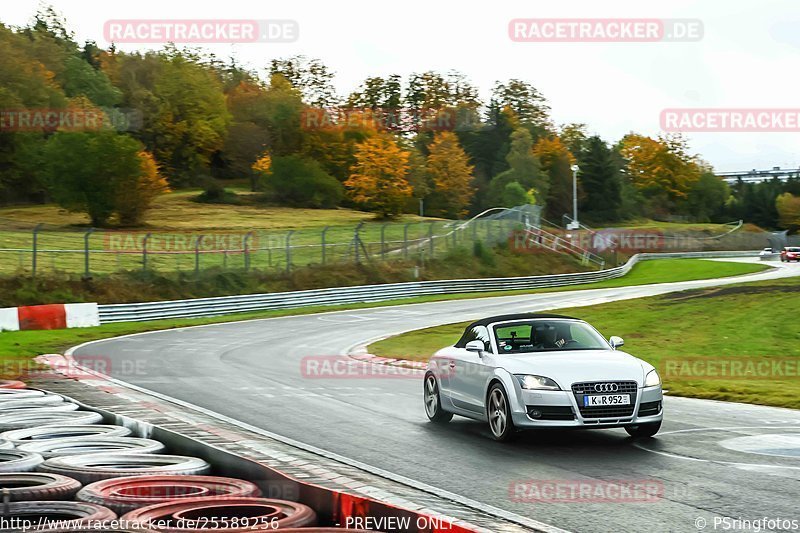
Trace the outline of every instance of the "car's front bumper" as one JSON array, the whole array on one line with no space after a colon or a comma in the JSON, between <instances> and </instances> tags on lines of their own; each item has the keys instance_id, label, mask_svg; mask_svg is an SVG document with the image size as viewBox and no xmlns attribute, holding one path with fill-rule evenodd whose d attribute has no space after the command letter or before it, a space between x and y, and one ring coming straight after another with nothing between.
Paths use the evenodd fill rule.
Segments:
<instances>
[{"instance_id":1,"label":"car's front bumper","mask_svg":"<svg viewBox=\"0 0 800 533\"><path fill-rule=\"evenodd\" d=\"M579 407L575 394L571 391L540 391L520 390L521 397L512 411L512 418L516 428L595 428L628 426L661 421L663 417L663 396L661 386L638 389L630 414L598 417L584 415ZM531 417L532 412L539 417Z\"/></svg>"}]
</instances>

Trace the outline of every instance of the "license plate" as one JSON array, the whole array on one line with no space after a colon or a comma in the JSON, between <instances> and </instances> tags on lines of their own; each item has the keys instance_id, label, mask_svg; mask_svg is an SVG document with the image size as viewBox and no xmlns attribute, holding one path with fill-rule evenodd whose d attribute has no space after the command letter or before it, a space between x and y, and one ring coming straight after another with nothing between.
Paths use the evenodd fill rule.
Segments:
<instances>
[{"instance_id":1,"label":"license plate","mask_svg":"<svg viewBox=\"0 0 800 533\"><path fill-rule=\"evenodd\" d=\"M608 406L619 405L630 405L630 395L624 394L619 394L617 395L588 395L584 396L584 407Z\"/></svg>"}]
</instances>

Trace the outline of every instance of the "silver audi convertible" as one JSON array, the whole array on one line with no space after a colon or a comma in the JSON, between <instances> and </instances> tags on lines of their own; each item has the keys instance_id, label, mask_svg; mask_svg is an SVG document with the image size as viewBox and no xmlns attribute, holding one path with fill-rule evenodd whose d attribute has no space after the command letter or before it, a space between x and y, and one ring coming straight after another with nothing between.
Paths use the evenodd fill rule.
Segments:
<instances>
[{"instance_id":1,"label":"silver audi convertible","mask_svg":"<svg viewBox=\"0 0 800 533\"><path fill-rule=\"evenodd\" d=\"M429 362L424 381L424 403L428 418L435 423L449 422L454 414L486 422L495 440L510 440L519 430L537 428L606 428L623 427L633 437L651 437L659 431L663 417L661 379L654 366L620 350L624 340L613 335L608 341L586 321L564 316L545 314L515 314L487 318L471 323L456 344L438 351Z\"/></svg>"}]
</instances>

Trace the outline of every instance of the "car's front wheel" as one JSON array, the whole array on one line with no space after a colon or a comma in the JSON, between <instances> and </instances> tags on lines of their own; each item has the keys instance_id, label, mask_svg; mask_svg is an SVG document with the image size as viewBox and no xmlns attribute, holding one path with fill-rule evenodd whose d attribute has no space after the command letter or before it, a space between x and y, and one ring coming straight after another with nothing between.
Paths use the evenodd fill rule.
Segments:
<instances>
[{"instance_id":1,"label":"car's front wheel","mask_svg":"<svg viewBox=\"0 0 800 533\"><path fill-rule=\"evenodd\" d=\"M432 373L428 373L425 378L424 387L424 400L426 413L430 421L437 423L446 423L452 419L453 414L442 409L438 386L436 378Z\"/></svg>"},{"instance_id":2,"label":"car's front wheel","mask_svg":"<svg viewBox=\"0 0 800 533\"><path fill-rule=\"evenodd\" d=\"M654 436L660 429L661 425L661 421L657 422L636 425L625 426L625 430L631 437L638 438L648 438Z\"/></svg>"},{"instance_id":3,"label":"car's front wheel","mask_svg":"<svg viewBox=\"0 0 800 533\"><path fill-rule=\"evenodd\" d=\"M487 413L489 425L493 438L498 441L506 441L510 440L516 436L516 432L511 415L508 399L505 391L502 385L495 383L491 388L488 395L487 409Z\"/></svg>"}]
</instances>

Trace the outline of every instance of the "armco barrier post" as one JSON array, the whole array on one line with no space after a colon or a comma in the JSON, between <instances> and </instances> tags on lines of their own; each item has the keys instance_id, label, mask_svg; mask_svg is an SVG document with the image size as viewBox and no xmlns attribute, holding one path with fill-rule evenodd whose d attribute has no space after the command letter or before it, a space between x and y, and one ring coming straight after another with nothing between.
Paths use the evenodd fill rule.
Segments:
<instances>
[{"instance_id":1,"label":"armco barrier post","mask_svg":"<svg viewBox=\"0 0 800 533\"><path fill-rule=\"evenodd\" d=\"M32 233L32 277L36 278L37 268L37 257L38 239L38 235L43 225L40 223L35 226Z\"/></svg>"},{"instance_id":2,"label":"armco barrier post","mask_svg":"<svg viewBox=\"0 0 800 533\"><path fill-rule=\"evenodd\" d=\"M291 238L295 231L291 230L287 232L285 244L286 250L285 248L286 262L286 272L289 273L291 272L292 262L292 255Z\"/></svg>"},{"instance_id":3,"label":"armco barrier post","mask_svg":"<svg viewBox=\"0 0 800 533\"><path fill-rule=\"evenodd\" d=\"M94 228L90 228L85 232L84 237L84 248L85 260L84 279L88 279L91 277L90 272L90 255L89 240L91 235L95 230Z\"/></svg>"},{"instance_id":4,"label":"armco barrier post","mask_svg":"<svg viewBox=\"0 0 800 533\"><path fill-rule=\"evenodd\" d=\"M147 262L148 258L147 253L147 248L148 242L152 234L147 232L143 239L143 245L142 252L143 256L142 259L143 271L147 271Z\"/></svg>"}]
</instances>

